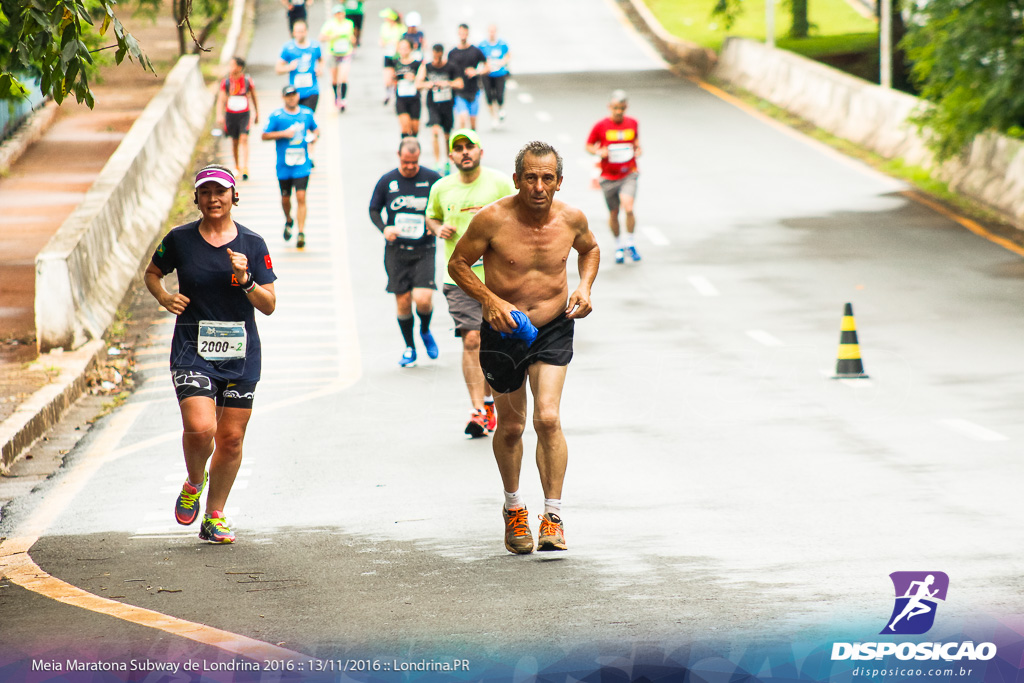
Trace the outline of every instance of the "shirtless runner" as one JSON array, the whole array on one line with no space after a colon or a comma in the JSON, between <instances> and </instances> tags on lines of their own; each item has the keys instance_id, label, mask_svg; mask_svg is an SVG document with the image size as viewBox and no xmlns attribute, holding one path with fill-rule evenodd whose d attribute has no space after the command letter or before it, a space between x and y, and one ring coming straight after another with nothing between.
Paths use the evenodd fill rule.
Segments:
<instances>
[{"instance_id":1,"label":"shirtless runner","mask_svg":"<svg viewBox=\"0 0 1024 683\"><path fill-rule=\"evenodd\" d=\"M567 462L567 445L560 426L560 400L568 364L571 359L574 321L591 313L591 286L597 274L600 258L597 242L581 211L553 198L562 183L563 160L549 144L534 141L524 146L517 155L513 180L518 192L487 206L476 215L449 260L449 272L460 288L482 304L480 363L494 391L498 418L493 447L504 489L505 546L511 553L526 554L535 550L526 507L519 492L527 404L526 377L534 398L533 424L538 436L536 459L545 498L537 550L566 550L561 514L561 494ZM570 295L567 277L567 260L573 247L578 253L579 286ZM482 256L487 284L475 276L470 267Z\"/></svg>"}]
</instances>

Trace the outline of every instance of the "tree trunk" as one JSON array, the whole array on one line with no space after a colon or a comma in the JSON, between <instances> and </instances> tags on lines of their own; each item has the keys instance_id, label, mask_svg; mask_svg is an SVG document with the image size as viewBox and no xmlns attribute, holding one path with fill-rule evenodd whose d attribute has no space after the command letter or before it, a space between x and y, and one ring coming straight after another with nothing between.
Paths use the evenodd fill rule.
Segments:
<instances>
[{"instance_id":1,"label":"tree trunk","mask_svg":"<svg viewBox=\"0 0 1024 683\"><path fill-rule=\"evenodd\" d=\"M791 0L792 6L792 23L789 35L792 38L806 38L809 33L808 10L808 0Z\"/></svg>"},{"instance_id":2,"label":"tree trunk","mask_svg":"<svg viewBox=\"0 0 1024 683\"><path fill-rule=\"evenodd\" d=\"M187 29L182 24L186 11L186 4L187 0L171 0L173 16L175 21L179 48L179 55L182 56L188 54L185 34Z\"/></svg>"}]
</instances>

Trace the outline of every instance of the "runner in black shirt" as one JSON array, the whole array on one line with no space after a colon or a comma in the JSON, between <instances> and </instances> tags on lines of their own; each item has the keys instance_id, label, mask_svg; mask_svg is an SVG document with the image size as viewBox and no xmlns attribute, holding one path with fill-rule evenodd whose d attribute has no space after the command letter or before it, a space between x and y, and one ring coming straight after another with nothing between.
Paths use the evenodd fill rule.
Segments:
<instances>
[{"instance_id":1,"label":"runner in black shirt","mask_svg":"<svg viewBox=\"0 0 1024 683\"><path fill-rule=\"evenodd\" d=\"M275 276L267 247L261 236L231 220L231 208L238 200L234 176L223 166L207 166L196 175L194 200L203 216L200 220L174 228L164 237L144 275L145 285L161 306L177 316L171 347L170 366L183 424L183 447L188 477L176 501L175 517L179 524L189 525L198 518L200 496L209 481L209 491L199 537L214 543L232 543L235 538L222 514L242 458L242 443L252 409L254 392L261 373L261 348L254 315L256 309L269 316L276 309ZM173 295L166 290L161 279L176 269L179 291Z\"/></svg>"},{"instance_id":2,"label":"runner in black shirt","mask_svg":"<svg viewBox=\"0 0 1024 683\"><path fill-rule=\"evenodd\" d=\"M463 78L463 87L455 90L455 101L454 108L457 128L465 128L476 129L476 120L479 110L479 75L488 73L486 57L478 47L468 42L469 26L461 23L458 28L459 44L449 52L448 61Z\"/></svg>"},{"instance_id":3,"label":"runner in black shirt","mask_svg":"<svg viewBox=\"0 0 1024 683\"><path fill-rule=\"evenodd\" d=\"M428 116L427 125L431 127L431 136L435 161L435 170L445 176L450 170L450 162L446 154L442 161L441 149L449 150L449 137L454 125L453 100L454 96L453 89L462 87L463 83L462 79L456 71L445 59L443 44L435 44L432 49L432 62L423 64L417 76L417 84L419 88L426 89L426 97Z\"/></svg>"},{"instance_id":4,"label":"runner in black shirt","mask_svg":"<svg viewBox=\"0 0 1024 683\"><path fill-rule=\"evenodd\" d=\"M376 184L369 205L370 219L385 238L385 267L388 277L387 291L396 295L398 322L406 347L399 364L405 368L415 364L417 358L413 334L414 324L411 305L415 302L420 322L420 337L429 357L437 359L438 349L429 329L432 312L432 295L436 287L435 279L436 239L425 227L425 211L431 187L440 177L437 173L419 165L420 146L416 138L404 138L398 150L399 167L383 175ZM381 213L386 210L386 219Z\"/></svg>"},{"instance_id":5,"label":"runner in black shirt","mask_svg":"<svg viewBox=\"0 0 1024 683\"><path fill-rule=\"evenodd\" d=\"M421 65L420 61L413 58L411 45L407 38L403 38L397 43L398 54L393 62L394 84L396 95L396 112L398 116L402 138L411 137L418 135L422 105L420 92L417 88L416 77Z\"/></svg>"}]
</instances>

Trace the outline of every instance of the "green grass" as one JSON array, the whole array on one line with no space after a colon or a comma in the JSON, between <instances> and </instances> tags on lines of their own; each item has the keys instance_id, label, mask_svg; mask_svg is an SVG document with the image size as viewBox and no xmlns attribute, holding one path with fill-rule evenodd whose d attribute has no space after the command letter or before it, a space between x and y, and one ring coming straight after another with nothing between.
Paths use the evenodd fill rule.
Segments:
<instances>
[{"instance_id":1,"label":"green grass","mask_svg":"<svg viewBox=\"0 0 1024 683\"><path fill-rule=\"evenodd\" d=\"M799 41L788 39L791 15L788 6L777 1L775 5L775 33L778 46L803 54L823 55L854 51L847 48L851 45L864 45L869 34L877 44L877 26L875 21L858 13L844 0L809 0L809 20L812 25L810 37ZM678 37L718 51L727 35L746 37L763 41L765 37L765 0L743 0L744 9L730 29L726 30L721 19L711 15L717 0L645 0L648 7L668 31ZM814 46L805 48L801 45L806 42Z\"/></svg>"}]
</instances>

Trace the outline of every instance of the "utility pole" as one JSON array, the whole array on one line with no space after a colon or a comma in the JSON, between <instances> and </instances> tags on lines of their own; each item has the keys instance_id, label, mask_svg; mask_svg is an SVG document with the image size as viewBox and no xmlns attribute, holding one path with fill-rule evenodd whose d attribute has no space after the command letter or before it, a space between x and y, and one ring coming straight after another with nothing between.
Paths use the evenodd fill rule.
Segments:
<instances>
[{"instance_id":1,"label":"utility pole","mask_svg":"<svg viewBox=\"0 0 1024 683\"><path fill-rule=\"evenodd\" d=\"M892 0L880 0L880 15L879 19L880 27L880 86L891 90L892 83Z\"/></svg>"},{"instance_id":2,"label":"utility pole","mask_svg":"<svg viewBox=\"0 0 1024 683\"><path fill-rule=\"evenodd\" d=\"M775 43L774 0L765 0L765 8L766 16L765 20L766 40L767 47L775 48Z\"/></svg>"}]
</instances>

